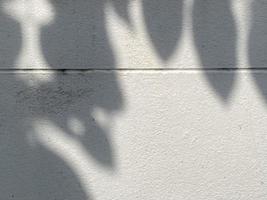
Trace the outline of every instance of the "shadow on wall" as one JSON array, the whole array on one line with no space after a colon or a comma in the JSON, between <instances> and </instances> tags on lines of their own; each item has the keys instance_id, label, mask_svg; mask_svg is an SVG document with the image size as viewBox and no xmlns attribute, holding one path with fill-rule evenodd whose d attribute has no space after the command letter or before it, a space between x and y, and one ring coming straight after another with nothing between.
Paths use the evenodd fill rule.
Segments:
<instances>
[{"instance_id":1,"label":"shadow on wall","mask_svg":"<svg viewBox=\"0 0 267 200\"><path fill-rule=\"evenodd\" d=\"M207 69L218 68L225 69L236 68L236 28L232 11L231 10L231 0L222 0L218 1L210 0L194 0L193 17L193 29L196 48L198 52L203 68L207 70ZM205 75L211 86L221 99L226 103L229 98L234 86L235 80L235 73L232 72L214 73L207 71Z\"/></svg>"},{"instance_id":2,"label":"shadow on wall","mask_svg":"<svg viewBox=\"0 0 267 200\"><path fill-rule=\"evenodd\" d=\"M57 68L70 69L76 68L77 69L98 68L113 68L115 64L113 53L110 46L109 37L107 34L106 26L105 5L108 0L94 0L90 1L86 0L76 0L56 1L50 0L51 3L55 10L56 16L53 24L43 27L42 32L42 42L43 52L46 59L50 66ZM129 18L127 10L128 0L112 0L112 2L120 16L121 16L129 23Z\"/></svg>"},{"instance_id":3,"label":"shadow on wall","mask_svg":"<svg viewBox=\"0 0 267 200\"><path fill-rule=\"evenodd\" d=\"M94 111L99 108L109 114L123 109L123 99L118 81L115 73L111 71L107 73L81 73L67 74L63 72L56 74L52 81L29 85L12 73L1 75L0 104L0 125L1 129L0 140L1 153L0 158L0 190L1 198L6 199L34 200L59 199L75 199L79 200L92 199L92 195L87 192L73 168L61 157L50 150L39 141L33 137L33 141L29 142L29 133L34 132L36 124L46 121L64 132L66 136L79 143L95 161L104 167L115 170L116 166L115 154L111 140L109 130L97 121L94 116ZM41 34L42 51L47 62L52 68L57 69L116 68L116 62L110 44L106 28L105 5L109 0L68 0L64 1L56 0L50 0L55 12L55 18L52 24L42 27ZM207 78L211 86L226 104L235 83L235 72L214 74L208 70L218 66L223 69L236 68L236 28L231 7L230 0L213 1L209 0L194 0L192 16L193 20L194 42ZM182 15L184 2L180 0L161 1L157 0L143 0L142 2L147 30L154 47L159 57L166 62L171 56L179 43L182 30ZM267 34L266 11L267 5L264 0L259 0L252 3L252 10L253 16L249 44L249 55L251 66L257 68L263 67L267 62L266 56L267 52ZM0 66L14 67L23 42L19 24L0 9L0 43ZM112 0L116 12L131 26L128 10L129 0ZM254 74L255 80L265 97L267 96L264 77L259 74ZM78 133L72 128L73 120L80 124L82 133ZM30 80L33 76L27 73L22 75ZM6 1L0 0L1 5Z\"/></svg>"},{"instance_id":4,"label":"shadow on wall","mask_svg":"<svg viewBox=\"0 0 267 200\"><path fill-rule=\"evenodd\" d=\"M115 170L116 164L109 129L100 124L95 118L93 112L98 108L109 114L122 109L123 102L119 84L115 73L80 73L68 74L58 72L52 81L29 85L21 80L32 79L32 75L28 73L22 74L25 79L20 79L13 73L3 75L0 79L1 88L0 93L0 110L1 124L0 145L1 151L0 162L0 193L2 199L39 200L56 199L60 200L67 199L85 200L94 198L88 192L71 166L61 157L53 152L40 142L37 136L29 140L29 133L34 132L36 123L38 125L45 120L63 132L67 137L80 144L95 161L105 168ZM51 1L56 11L56 17L54 23L49 26L43 28L41 36L43 52L48 63L54 68L77 69L95 66L115 67L115 60L108 39L105 27L104 6L105 1L88 1L84 0L74 1ZM22 38L19 24L2 11L3 0L1 3L0 36L1 66L13 67L20 51L22 42ZM79 123L83 131L76 133L72 126L73 120Z\"/></svg>"},{"instance_id":5,"label":"shadow on wall","mask_svg":"<svg viewBox=\"0 0 267 200\"><path fill-rule=\"evenodd\" d=\"M109 130L98 123L93 114L94 109L100 108L109 113L117 110L121 108L121 95L113 74L100 74L88 74L84 75L74 74L70 75L58 74L55 82L30 87L17 80L15 75L9 74L2 77L0 82L2 87L0 95L1 115L1 163L0 168L1 172L0 176L1 180L0 189L1 196L6 199L13 197L16 199L87 199L88 195L80 182L80 178L66 162L64 157L61 157L48 149L39 138L37 132L32 135L30 133L36 130L36 126L49 121L48 126L52 125L62 132L73 141L81 145L84 150L99 164L108 169L116 170L116 160L114 160L114 151L110 137ZM74 129L73 124L75 121L81 124L80 132ZM31 79L31 75L24 74L25 77ZM53 137L53 133L49 133L48 137ZM45 132L47 127L42 130L38 130ZM66 152L72 152L71 149Z\"/></svg>"},{"instance_id":6,"label":"shadow on wall","mask_svg":"<svg viewBox=\"0 0 267 200\"><path fill-rule=\"evenodd\" d=\"M145 21L146 27L152 43L158 55L163 61L167 61L176 49L179 42L182 30L182 24L183 20L182 15L184 0L171 0L167 1L157 0L143 0L142 2Z\"/></svg>"},{"instance_id":7,"label":"shadow on wall","mask_svg":"<svg viewBox=\"0 0 267 200\"><path fill-rule=\"evenodd\" d=\"M267 7L267 2L264 0L254 0L256 1L252 1L251 8L251 14L252 18L251 23L249 39L249 50L248 54L250 63L250 66L253 68L260 69L265 68L266 70L267 64L267 11L266 13ZM256 84L264 99L267 104L267 95L266 78L266 74L264 73L258 72L252 74Z\"/></svg>"},{"instance_id":8,"label":"shadow on wall","mask_svg":"<svg viewBox=\"0 0 267 200\"><path fill-rule=\"evenodd\" d=\"M3 3L7 2L6 1L2 0L0 0L0 4L1 8L0 13L0 25L1 23L0 30L0 38L1 42L0 49L0 68L13 67L13 64L17 56L20 52L21 48L21 38L22 40L21 34L21 30L18 22L17 22L10 16L6 15L3 10Z\"/></svg>"},{"instance_id":9,"label":"shadow on wall","mask_svg":"<svg viewBox=\"0 0 267 200\"><path fill-rule=\"evenodd\" d=\"M226 72L218 74L211 73L208 69L216 68L227 69L236 68L236 28L232 11L231 10L231 0L225 0L218 1L210 0L195 0L193 6L193 14L192 12L193 24L194 40L203 68L207 70L205 75L211 86L225 104L226 103L233 89L235 80L235 73L228 73ZM179 42L182 30L184 0L178 0L163 1L157 0L143 0L143 8L147 30L153 45L160 58L164 61L167 61L175 51Z\"/></svg>"},{"instance_id":10,"label":"shadow on wall","mask_svg":"<svg viewBox=\"0 0 267 200\"><path fill-rule=\"evenodd\" d=\"M194 43L207 79L211 87L224 103L228 103L230 97L234 88L237 74L232 69L237 69L237 30L232 8L232 0L223 0L219 1L209 0L193 0L193 10L192 15ZM182 26L183 18L182 16L184 0L178 0L162 1L156 0L143 0L143 7L145 22L150 39L159 57L164 61L168 61L176 49L179 42L182 30ZM249 50L248 55L251 67L259 69L266 68L267 58L267 2L264 0L257 0L252 2L251 8L252 16L249 40ZM265 75L255 72L251 74L254 76L255 82L267 103L267 93ZM212 69L222 69L221 73L212 72Z\"/></svg>"}]
</instances>

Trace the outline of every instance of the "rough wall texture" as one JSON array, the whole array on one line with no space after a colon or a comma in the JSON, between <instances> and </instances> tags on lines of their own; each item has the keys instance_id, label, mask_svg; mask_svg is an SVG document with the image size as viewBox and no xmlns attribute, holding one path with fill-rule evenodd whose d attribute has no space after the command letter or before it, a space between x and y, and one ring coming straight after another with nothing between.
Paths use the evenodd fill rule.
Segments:
<instances>
[{"instance_id":1,"label":"rough wall texture","mask_svg":"<svg viewBox=\"0 0 267 200\"><path fill-rule=\"evenodd\" d=\"M267 0L168 0L16 0L0 0L0 172L0 199L31 200L73 200L102 199L115 200L119 199L140 200L164 199L173 200L265 200L267 196L267 122Z\"/></svg>"}]
</instances>

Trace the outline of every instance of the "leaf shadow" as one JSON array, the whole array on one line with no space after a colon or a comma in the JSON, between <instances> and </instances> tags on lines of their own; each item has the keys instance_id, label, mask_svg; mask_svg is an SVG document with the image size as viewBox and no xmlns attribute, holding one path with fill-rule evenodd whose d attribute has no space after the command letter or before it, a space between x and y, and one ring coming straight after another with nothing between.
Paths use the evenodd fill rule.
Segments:
<instances>
[{"instance_id":1,"label":"leaf shadow","mask_svg":"<svg viewBox=\"0 0 267 200\"><path fill-rule=\"evenodd\" d=\"M166 1L156 0L143 0L142 3L143 9L144 19L146 26L147 31L150 37L151 42L158 55L163 61L167 61L172 55L176 49L180 39L182 30L183 15L182 15L184 3L183 0L170 0Z\"/></svg>"},{"instance_id":2,"label":"leaf shadow","mask_svg":"<svg viewBox=\"0 0 267 200\"><path fill-rule=\"evenodd\" d=\"M256 70L266 69L267 67L266 62L267 64L267 11L266 13L267 6L267 2L263 0L256 0L251 3L251 22L248 44L248 56L251 68L258 69ZM265 102L267 103L267 81L265 77L265 73L261 71L257 71L259 72L252 72L252 76L258 89L262 96Z\"/></svg>"},{"instance_id":3,"label":"leaf shadow","mask_svg":"<svg viewBox=\"0 0 267 200\"><path fill-rule=\"evenodd\" d=\"M236 41L237 39L236 26L231 8L231 0L225 0L217 1L211 0L198 0L194 1L193 12L193 31L195 44L203 69L205 69L205 75L211 87L219 96L223 103L227 103L233 90L235 83L236 75L235 71L231 71L214 75L214 73L210 73L210 69L229 70L236 69Z\"/></svg>"},{"instance_id":4,"label":"leaf shadow","mask_svg":"<svg viewBox=\"0 0 267 200\"><path fill-rule=\"evenodd\" d=\"M0 82L1 86L0 95L0 108L1 124L0 138L1 160L0 167L1 173L0 194L3 199L41 200L52 199L64 199L68 198L80 200L93 199L93 194L86 190L79 177L71 166L61 157L50 150L42 144L32 145L29 139L29 132L34 131L34 122L38 121L47 120L54 124L68 136L74 138L99 165L110 170L116 170L116 155L112 142L111 131L96 120L94 114L94 110L99 108L106 113L114 113L123 109L123 97L117 76L115 72L105 73L100 72L90 73L82 71L75 73L64 73L64 69L69 69L116 68L116 61L109 43L106 27L104 7L106 1L87 1L83 0L75 1L70 0L64 1L50 1L55 9L55 18L54 22L42 28L40 36L43 54L47 62L57 72L51 81L30 85L24 81L32 79L32 73L21 74L25 79L20 78L14 73L1 74ZM0 41L2 45L0 49L0 64L7 69L13 68L22 48L22 34L20 24L3 12L3 1L0 1L0 25ZM75 132L69 121L75 119L81 124L84 131L80 134ZM45 72L40 76L46 76Z\"/></svg>"}]
</instances>

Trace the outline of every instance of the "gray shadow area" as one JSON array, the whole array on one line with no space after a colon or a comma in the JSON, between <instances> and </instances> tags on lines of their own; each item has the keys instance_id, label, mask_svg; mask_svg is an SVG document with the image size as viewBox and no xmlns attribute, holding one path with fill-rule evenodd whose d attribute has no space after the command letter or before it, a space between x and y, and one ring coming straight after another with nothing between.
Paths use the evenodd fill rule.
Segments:
<instances>
[{"instance_id":1,"label":"gray shadow area","mask_svg":"<svg viewBox=\"0 0 267 200\"><path fill-rule=\"evenodd\" d=\"M182 23L183 19L182 18L183 4L184 4L183 0L171 0L167 1L157 0L143 0L142 2L143 4L144 18L147 30L151 41L158 55L163 61L167 61L176 49L180 39L182 28Z\"/></svg>"},{"instance_id":2,"label":"gray shadow area","mask_svg":"<svg viewBox=\"0 0 267 200\"><path fill-rule=\"evenodd\" d=\"M131 0L111 0L111 2L115 9L117 14L122 18L120 19L123 19L126 23L127 24L131 27L132 27L132 22L129 15L129 5Z\"/></svg>"},{"instance_id":3,"label":"gray shadow area","mask_svg":"<svg viewBox=\"0 0 267 200\"><path fill-rule=\"evenodd\" d=\"M97 164L105 170L116 170L116 153L113 147L110 130L102 125L95 119L94 110L99 108L112 117L112 113L117 112L123 108L123 100L121 90L115 73L111 71L107 73L103 72L85 73L67 73L63 71L56 71L54 79L48 82L27 84L24 80L33 80L33 74L29 72L20 74L21 79L13 72L0 73L0 151L0 189L1 199L30 200L40 200L55 199L60 200L73 199L78 200L93 199L92 193L86 191L78 176L63 158L51 151L36 138L35 124L42 121L47 121L55 126L69 137L78 142L85 149L88 156L93 158ZM86 62L115 67L115 62L105 31L103 17L98 8L103 10L103 1L96 1L86 6L86 1L77 2L65 1L52 1L56 9L56 23L43 29L42 38L42 44L48 63L56 69L76 69L87 67ZM6 68L13 68L15 60L20 52L22 41L20 25L2 12L2 1L0 1L0 24L0 39L1 43L0 52L0 65ZM83 125L83 133L75 133L70 122L73 118ZM84 38L87 30L89 35L95 35L96 52L91 51L92 40ZM83 27L81 22L90 21L90 27ZM28 139L30 133L34 141ZM65 33L72 28L72 33Z\"/></svg>"},{"instance_id":4,"label":"gray shadow area","mask_svg":"<svg viewBox=\"0 0 267 200\"><path fill-rule=\"evenodd\" d=\"M2 68L6 69L11 68L13 67L14 59L16 58L20 51L21 47L21 30L18 22L17 22L10 16L6 15L3 11L3 4L7 1L3 0L0 0L0 29L0 69Z\"/></svg>"},{"instance_id":5,"label":"gray shadow area","mask_svg":"<svg viewBox=\"0 0 267 200\"><path fill-rule=\"evenodd\" d=\"M264 0L256 0L252 2L251 7L252 16L251 23L249 39L249 55L250 63L253 68L265 68L267 67L266 62L267 64L267 11L266 13L267 6L267 2Z\"/></svg>"},{"instance_id":6,"label":"gray shadow area","mask_svg":"<svg viewBox=\"0 0 267 200\"><path fill-rule=\"evenodd\" d=\"M209 69L221 69L225 70L229 69L236 68L236 28L232 11L231 10L231 1L229 0L213 1L215 0L195 0L193 10L193 31L196 48L199 55L202 66L205 70L208 70L205 75L209 83L215 92L225 104L229 98L234 86L236 74L234 73L225 73L221 76L213 76L213 73L209 73Z\"/></svg>"},{"instance_id":7,"label":"gray shadow area","mask_svg":"<svg viewBox=\"0 0 267 200\"><path fill-rule=\"evenodd\" d=\"M55 18L52 24L43 27L41 37L43 53L49 65L54 68L61 69L72 69L103 68L109 68L114 67L115 62L112 51L110 46L106 28L104 8L105 2L104 0L95 0L91 1L85 0L72 0L58 1L60 0L52 1L51 2L56 14Z\"/></svg>"},{"instance_id":8,"label":"gray shadow area","mask_svg":"<svg viewBox=\"0 0 267 200\"><path fill-rule=\"evenodd\" d=\"M193 31L194 41L201 63L203 69L207 80L211 87L223 103L227 103L235 85L236 73L232 70L236 68L236 40L237 38L236 27L233 14L231 8L231 1L229 0L216 1L212 0L195 0L193 3L193 11L192 16L193 20ZM170 58L177 47L181 36L183 19L183 10L184 4L183 0L172 0L168 1L150 0L143 0L142 2L145 22L148 34L153 45L161 60L166 61ZM221 75L216 75L210 71L218 70L222 71ZM231 72L226 71L231 70Z\"/></svg>"},{"instance_id":9,"label":"gray shadow area","mask_svg":"<svg viewBox=\"0 0 267 200\"><path fill-rule=\"evenodd\" d=\"M43 53L49 65L54 68L61 69L101 69L114 68L115 62L113 54L110 45L109 37L107 34L106 25L105 10L106 0L94 0L90 1L86 0L67 0L63 1L55 0L50 1L55 11L56 15L53 23L43 27L41 36ZM127 11L128 1L115 0L110 2L112 2L117 12L126 22L130 21L129 16Z\"/></svg>"},{"instance_id":10,"label":"gray shadow area","mask_svg":"<svg viewBox=\"0 0 267 200\"><path fill-rule=\"evenodd\" d=\"M33 125L44 120L51 123L61 130L71 138L83 146L89 156L93 158L97 164L104 169L116 170L116 165L115 154L111 140L111 134L108 129L101 126L94 117L93 112L93 108L100 108L109 113L117 111L121 108L122 100L121 94L113 74L105 73L74 74L66 75L60 73L57 77L57 80L48 84L34 86L30 87L17 80L15 74L2 74L0 78L1 87L0 100L0 114L1 118L0 147L1 147L0 164L0 194L3 199L24 199L30 200L39 199L43 200L50 199L92 199L84 189L79 180L80 179L65 162L64 159L49 151L37 138L32 146L29 137L29 133L33 133L33 141L34 139L34 129ZM84 132L80 134L73 131L71 122L69 123L73 118L78 120L83 126ZM31 74L24 74L25 78L31 79Z\"/></svg>"},{"instance_id":11,"label":"gray shadow area","mask_svg":"<svg viewBox=\"0 0 267 200\"><path fill-rule=\"evenodd\" d=\"M251 24L248 45L249 46L248 55L251 68L260 69L267 69L267 2L264 0L256 0L252 2L251 7ZM267 103L267 80L263 78L265 77L259 72L257 73L252 73L252 75L258 88L258 89L262 95L266 103Z\"/></svg>"}]
</instances>

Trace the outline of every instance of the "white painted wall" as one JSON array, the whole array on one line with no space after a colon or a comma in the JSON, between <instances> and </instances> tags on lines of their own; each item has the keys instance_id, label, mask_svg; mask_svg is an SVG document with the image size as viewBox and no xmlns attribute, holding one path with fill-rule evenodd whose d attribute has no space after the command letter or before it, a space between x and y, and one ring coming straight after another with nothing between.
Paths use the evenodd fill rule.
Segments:
<instances>
[{"instance_id":1,"label":"white painted wall","mask_svg":"<svg viewBox=\"0 0 267 200\"><path fill-rule=\"evenodd\" d=\"M68 0L64 1L42 0L0 0L0 152L0 199L33 200L55 199L60 200L110 199L149 200L153 199L220 200L263 200L267 198L267 140L266 136L267 88L267 11L267 1L263 0L182 0L161 1L157 0Z\"/></svg>"}]
</instances>

